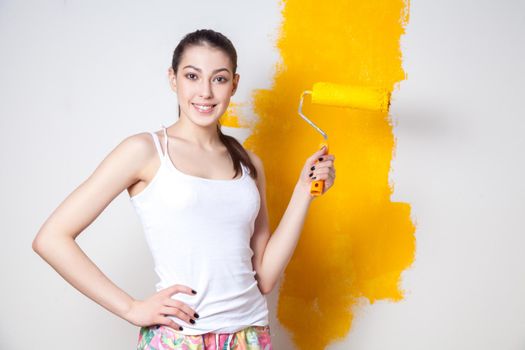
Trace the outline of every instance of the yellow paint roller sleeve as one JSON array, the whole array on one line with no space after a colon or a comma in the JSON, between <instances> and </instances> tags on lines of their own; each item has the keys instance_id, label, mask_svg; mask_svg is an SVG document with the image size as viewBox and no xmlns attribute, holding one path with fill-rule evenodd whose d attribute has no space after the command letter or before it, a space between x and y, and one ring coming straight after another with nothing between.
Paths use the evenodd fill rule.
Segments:
<instances>
[{"instance_id":1,"label":"yellow paint roller sleeve","mask_svg":"<svg viewBox=\"0 0 525 350\"><path fill-rule=\"evenodd\" d=\"M371 110L385 112L387 111L390 103L390 91L383 88L376 87L356 86L347 85L322 82L318 82L313 84L312 95L312 103L354 108Z\"/></svg>"}]
</instances>

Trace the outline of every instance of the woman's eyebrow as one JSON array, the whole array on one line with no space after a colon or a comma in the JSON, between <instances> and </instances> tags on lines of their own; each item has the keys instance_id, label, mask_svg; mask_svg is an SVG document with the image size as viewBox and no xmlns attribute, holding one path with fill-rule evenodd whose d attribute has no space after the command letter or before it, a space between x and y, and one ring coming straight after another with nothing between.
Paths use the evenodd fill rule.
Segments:
<instances>
[{"instance_id":1,"label":"woman's eyebrow","mask_svg":"<svg viewBox=\"0 0 525 350\"><path fill-rule=\"evenodd\" d=\"M188 66L183 67L183 69L188 68L192 68L200 72L202 72L202 70L201 69L191 65L186 65ZM226 68L220 68L215 70L211 73L215 73L214 74L221 71L225 71L229 72L230 71Z\"/></svg>"}]
</instances>

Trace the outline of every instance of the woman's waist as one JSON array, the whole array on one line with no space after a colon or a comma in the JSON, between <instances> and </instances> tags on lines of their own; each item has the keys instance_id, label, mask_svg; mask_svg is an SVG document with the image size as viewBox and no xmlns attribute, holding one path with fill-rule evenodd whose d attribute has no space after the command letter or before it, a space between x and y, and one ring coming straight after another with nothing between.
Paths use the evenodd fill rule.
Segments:
<instances>
[{"instance_id":1,"label":"woman's waist","mask_svg":"<svg viewBox=\"0 0 525 350\"><path fill-rule=\"evenodd\" d=\"M261 292L255 279L242 281L232 280L223 280L203 279L201 280L180 280L174 283L162 284L157 284L157 290L163 289L171 284L177 284L186 285L197 291L197 294L176 293L171 296L172 299L179 301L187 305L196 311L200 316L198 321L200 322L223 317L230 319L234 318L240 315L240 320L245 319L251 313L257 313L267 311L266 299Z\"/></svg>"},{"instance_id":2,"label":"woman's waist","mask_svg":"<svg viewBox=\"0 0 525 350\"><path fill-rule=\"evenodd\" d=\"M268 310L266 301L262 295L261 298L257 298L253 300L233 300L216 303L202 303L194 308L199 313L199 318L195 320L195 324L188 323L174 315L168 315L174 322L182 326L183 330L178 332L186 334L201 334L215 331L218 333L227 333L253 325L263 326L268 324Z\"/></svg>"},{"instance_id":3,"label":"woman's waist","mask_svg":"<svg viewBox=\"0 0 525 350\"><path fill-rule=\"evenodd\" d=\"M180 285L189 287L196 291L196 295L184 293L180 292L172 295L172 298L197 305L203 304L210 305L217 303L227 302L233 300L247 300L247 301L259 299L263 296L259 288L258 281L250 274L246 274L241 276L222 278L189 275L170 278L170 276L164 276L155 286L156 290L159 291L174 285Z\"/></svg>"}]
</instances>

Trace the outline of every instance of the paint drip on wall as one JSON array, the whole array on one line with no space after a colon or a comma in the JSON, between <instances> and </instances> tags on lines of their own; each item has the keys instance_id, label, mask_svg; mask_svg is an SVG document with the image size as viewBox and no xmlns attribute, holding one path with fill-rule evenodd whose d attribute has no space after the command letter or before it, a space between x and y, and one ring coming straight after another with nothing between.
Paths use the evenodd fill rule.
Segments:
<instances>
[{"instance_id":1,"label":"paint drip on wall","mask_svg":"<svg viewBox=\"0 0 525 350\"><path fill-rule=\"evenodd\" d=\"M377 300L400 301L403 297L400 282L402 272L413 263L415 251L415 227L410 218L409 204L389 201L393 188L388 179L395 143L388 113L312 105L306 99L302 111L329 135L330 152L336 156L337 177L334 186L322 196L313 200L298 246L284 274L279 292L277 316L282 326L289 330L298 349L312 350L325 349L329 344L347 336L352 324L354 308L362 297L373 303ZM287 0L282 3L283 20L277 44L282 60L277 66L272 89L254 92L254 109L259 118L244 146L258 154L265 164L270 230L274 231L288 204L289 197L306 158L317 149L322 136L297 115L300 94L319 81L351 85L380 86L392 91L396 83L404 79L399 43L408 19L409 2L401 0L379 1L375 0L323 1Z\"/></svg>"}]
</instances>

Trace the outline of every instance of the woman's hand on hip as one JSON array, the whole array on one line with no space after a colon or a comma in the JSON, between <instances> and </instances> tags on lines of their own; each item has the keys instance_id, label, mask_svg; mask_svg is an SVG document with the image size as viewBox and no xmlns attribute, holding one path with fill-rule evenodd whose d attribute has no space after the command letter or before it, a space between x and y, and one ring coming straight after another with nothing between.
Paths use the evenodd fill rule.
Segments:
<instances>
[{"instance_id":1,"label":"woman's hand on hip","mask_svg":"<svg viewBox=\"0 0 525 350\"><path fill-rule=\"evenodd\" d=\"M194 295L191 288L187 286L177 284L159 291L155 293L144 301L138 300L134 300L130 308L124 317L129 322L140 327L146 327L154 325L163 325L168 326L176 330L182 330L181 326L167 316L175 316L180 319L186 321L188 324L195 323L195 318L198 318L198 314L186 304L180 301L172 299L171 296L176 293L182 292L190 295Z\"/></svg>"}]
</instances>

